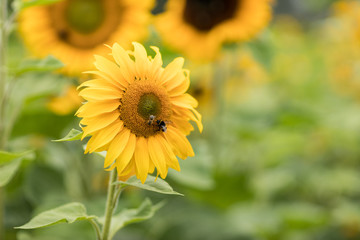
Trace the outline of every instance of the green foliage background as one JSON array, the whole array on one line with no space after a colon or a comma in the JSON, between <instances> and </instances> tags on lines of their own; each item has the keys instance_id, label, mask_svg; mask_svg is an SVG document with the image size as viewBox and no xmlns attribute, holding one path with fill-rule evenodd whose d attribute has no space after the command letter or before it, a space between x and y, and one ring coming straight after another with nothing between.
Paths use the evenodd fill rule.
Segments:
<instances>
[{"instance_id":1,"label":"green foliage background","mask_svg":"<svg viewBox=\"0 0 360 240\"><path fill-rule=\"evenodd\" d=\"M249 43L225 46L220 62L204 64L210 66L211 72L206 74L220 78L196 90L204 73L188 60L188 66L193 74L191 91L198 94L200 109L204 119L204 134L193 133L189 138L194 148L196 156L181 162L182 172L171 171L167 180L175 190L186 196L163 195L128 187L120 199L119 208L137 208L147 196L155 203L167 201L150 220L128 226L115 235L114 239L132 239L165 240L169 239L250 240L360 240L360 113L359 94L355 91L344 91L332 81L334 65L330 64L334 51L346 51L341 48L332 49L332 43L323 30L332 18L330 6L332 1L308 1L292 5L286 1L279 1L275 8L274 20L262 34ZM41 62L28 59L29 55L15 30L9 41L9 68L15 75L7 114L13 117L9 146L10 152L23 153L14 157L21 168L16 173L0 167L0 182L7 182L5 173L13 177L5 188L5 221L6 239L32 240L95 239L91 225L86 222L77 222L73 224L62 224L32 231L17 230L13 227L22 225L41 212L71 202L81 202L86 206L88 215L102 215L104 207L107 183L107 173L102 169L103 159L96 155L83 155L83 143L77 141L60 143L50 142L66 135L71 128L78 128L79 120L72 115L58 116L45 107L50 98L62 94L66 87L75 81L50 71L62 65L50 56ZM243 51L248 51L266 74L267 82L239 92L236 96L229 96L226 85L230 78L242 81L244 69L240 70L230 63L236 62ZM177 54L160 45L166 63ZM146 46L159 45L159 37L153 32ZM282 14L290 14L297 18L283 18ZM1 159L13 158L0 153ZM359 46L343 46L349 48Z\"/></svg>"}]
</instances>

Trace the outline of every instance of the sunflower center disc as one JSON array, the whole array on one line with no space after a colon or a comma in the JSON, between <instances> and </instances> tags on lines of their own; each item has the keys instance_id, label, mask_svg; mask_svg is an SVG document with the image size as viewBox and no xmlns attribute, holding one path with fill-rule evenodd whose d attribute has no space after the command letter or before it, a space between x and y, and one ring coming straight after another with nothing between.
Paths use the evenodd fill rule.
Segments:
<instances>
[{"instance_id":1,"label":"sunflower center disc","mask_svg":"<svg viewBox=\"0 0 360 240\"><path fill-rule=\"evenodd\" d=\"M149 137L156 134L161 133L161 129L156 123L157 119L169 123L172 112L170 99L166 90L155 82L150 80L138 80L129 85L121 101L121 105L119 109L120 113L120 119L124 122L124 126L137 136ZM150 121L150 116L153 115L154 117L153 121Z\"/></svg>"},{"instance_id":2,"label":"sunflower center disc","mask_svg":"<svg viewBox=\"0 0 360 240\"><path fill-rule=\"evenodd\" d=\"M238 5L242 1L236 0L187 0L185 5L183 17L185 21L200 31L209 31L215 26L231 18L235 15Z\"/></svg>"},{"instance_id":3,"label":"sunflower center disc","mask_svg":"<svg viewBox=\"0 0 360 240\"><path fill-rule=\"evenodd\" d=\"M68 5L65 11L65 16L66 20L71 27L81 33L86 34L93 32L98 29L103 22L104 18L104 11L103 6L99 0L71 0Z\"/></svg>"},{"instance_id":4,"label":"sunflower center disc","mask_svg":"<svg viewBox=\"0 0 360 240\"><path fill-rule=\"evenodd\" d=\"M138 113L145 119L149 119L150 115L156 116L157 115L158 115L161 109L161 103L158 97L151 93L147 94L145 94L140 97L140 100L138 106Z\"/></svg>"}]
</instances>

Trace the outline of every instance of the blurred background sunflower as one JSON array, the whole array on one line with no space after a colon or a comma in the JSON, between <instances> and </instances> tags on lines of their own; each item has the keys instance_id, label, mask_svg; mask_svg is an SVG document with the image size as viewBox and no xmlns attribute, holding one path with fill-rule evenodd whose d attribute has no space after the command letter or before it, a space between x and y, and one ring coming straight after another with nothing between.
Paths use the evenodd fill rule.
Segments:
<instances>
[{"instance_id":1,"label":"blurred background sunflower","mask_svg":"<svg viewBox=\"0 0 360 240\"><path fill-rule=\"evenodd\" d=\"M142 41L147 35L147 27L149 22L150 10L153 6L153 2L150 0L139 1L123 0L64 0L56 3L43 6L31 7L21 12L19 19L19 31L26 45L36 57L44 57L51 54L55 56L65 64L63 71L66 74L78 76L84 71L92 68L93 58L93 54L101 54L105 53L107 49L105 44L111 44L117 42L124 46L131 46L131 41Z\"/></svg>"},{"instance_id":2,"label":"blurred background sunflower","mask_svg":"<svg viewBox=\"0 0 360 240\"><path fill-rule=\"evenodd\" d=\"M165 12L159 15L156 20L156 26L164 42L175 49L184 53L187 57L199 60L213 60L224 42L247 41L265 27L271 19L271 8L269 0L261 0L257 1L245 0L212 0L208 1L196 0L169 0L166 4L166 8Z\"/></svg>"},{"instance_id":3,"label":"blurred background sunflower","mask_svg":"<svg viewBox=\"0 0 360 240\"><path fill-rule=\"evenodd\" d=\"M22 11L19 16L18 22L19 31L25 44L34 56L39 57L44 57L48 55L54 56L64 63L65 66L60 71L67 75L81 77L81 81L88 79L87 75L82 75L82 72L93 68L94 54L103 54L107 52L107 46L117 42L125 47L131 46L131 41L144 41L148 33L149 20L151 16L150 11L154 3L152 0L137 1L123 0L65 0L42 6L31 7ZM74 96L75 87L70 85L63 90L60 96L55 96L49 100L48 107L55 113L59 115L66 115L74 112L77 107L81 104L82 98ZM78 81L74 81L76 85Z\"/></svg>"}]
</instances>

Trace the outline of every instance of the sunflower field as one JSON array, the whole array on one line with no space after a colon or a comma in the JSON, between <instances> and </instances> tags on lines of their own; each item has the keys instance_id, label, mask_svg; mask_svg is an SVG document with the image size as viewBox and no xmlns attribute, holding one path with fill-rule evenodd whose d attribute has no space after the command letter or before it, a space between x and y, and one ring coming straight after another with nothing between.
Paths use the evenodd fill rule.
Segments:
<instances>
[{"instance_id":1,"label":"sunflower field","mask_svg":"<svg viewBox=\"0 0 360 240\"><path fill-rule=\"evenodd\" d=\"M0 0L0 240L235 240L360 240L360 0L38 0Z\"/></svg>"}]
</instances>

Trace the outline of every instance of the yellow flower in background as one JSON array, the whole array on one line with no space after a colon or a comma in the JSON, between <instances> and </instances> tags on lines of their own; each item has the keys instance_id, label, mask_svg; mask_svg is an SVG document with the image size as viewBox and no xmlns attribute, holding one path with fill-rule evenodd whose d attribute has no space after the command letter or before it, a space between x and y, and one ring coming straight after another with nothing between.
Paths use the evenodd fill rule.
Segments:
<instances>
[{"instance_id":1,"label":"yellow flower in background","mask_svg":"<svg viewBox=\"0 0 360 240\"><path fill-rule=\"evenodd\" d=\"M84 153L89 153L97 151L107 151L104 167L110 170L116 167L119 178L126 178L135 174L143 183L146 179L148 173L152 173L156 167L158 175L165 179L169 167L179 171L180 167L176 155L183 159L194 155L192 148L186 137L194 128L188 120L195 121L201 133L202 130L201 115L194 109L198 104L196 100L186 92L190 85L189 72L183 68L184 58L177 58L164 68L162 66L162 59L158 48L152 47L156 54L154 58L148 57L145 49L140 43L133 43L135 51L126 51L118 44L114 44L112 48L112 60L96 55L94 64L98 71L89 72L96 75L96 79L87 81L80 85L81 90L79 95L88 101L77 111L77 116L83 118L80 122L84 133L82 137L91 136Z\"/></svg>"},{"instance_id":2,"label":"yellow flower in background","mask_svg":"<svg viewBox=\"0 0 360 240\"><path fill-rule=\"evenodd\" d=\"M238 48L237 50L236 59L234 59L228 64L235 64L231 67L233 67L234 71L233 73L225 84L225 99L227 103L235 105L240 104L257 88L264 85L265 83L269 82L269 78L268 74L265 69L254 57L249 49L243 48Z\"/></svg>"},{"instance_id":3,"label":"yellow flower in background","mask_svg":"<svg viewBox=\"0 0 360 240\"><path fill-rule=\"evenodd\" d=\"M81 104L83 100L80 96L79 96L75 86L71 86L66 89L66 91L64 95L52 98L48 103L47 106L51 111L58 115L66 115L75 111Z\"/></svg>"},{"instance_id":4,"label":"yellow flower in background","mask_svg":"<svg viewBox=\"0 0 360 240\"><path fill-rule=\"evenodd\" d=\"M271 11L270 0L212 0L208 1L198 0L168 0L166 11L158 16L156 20L156 26L164 42L175 49L182 52L187 56L193 59L200 60L212 60L220 49L222 43L227 42L247 41L251 38L267 25L271 17Z\"/></svg>"},{"instance_id":5,"label":"yellow flower in background","mask_svg":"<svg viewBox=\"0 0 360 240\"><path fill-rule=\"evenodd\" d=\"M273 50L274 54L271 60L271 66L270 70L272 78L278 80L286 80L287 83L295 84L299 84L299 88L303 84L304 80L310 78L313 73L313 62L310 61L310 56L315 56L317 48L312 47L314 42L309 40L309 35L306 34L300 22L292 16L288 15L278 15L274 20L270 29L272 34Z\"/></svg>"},{"instance_id":6,"label":"yellow flower in background","mask_svg":"<svg viewBox=\"0 0 360 240\"><path fill-rule=\"evenodd\" d=\"M187 66L191 71L191 86L189 89L189 93L197 99L199 103L198 109L202 114L204 121L208 118L213 117L218 107L215 101L215 91L214 87L213 80L214 69L212 64L198 64L193 62Z\"/></svg>"},{"instance_id":7,"label":"yellow flower in background","mask_svg":"<svg viewBox=\"0 0 360 240\"><path fill-rule=\"evenodd\" d=\"M337 19L337 23L332 25L337 25L342 33L342 35L337 37L348 38L350 39L348 40L355 39L356 41L360 41L360 2L358 1L339 1L333 4L333 16ZM334 34L336 34L336 31L334 31ZM339 29L334 28L334 29L339 30Z\"/></svg>"},{"instance_id":8,"label":"yellow flower in background","mask_svg":"<svg viewBox=\"0 0 360 240\"><path fill-rule=\"evenodd\" d=\"M145 38L147 34L147 26L153 4L153 0L64 0L51 5L31 7L22 11L19 17L19 30L23 38L25 43L34 54L39 57L44 57L50 54L61 60L66 65L62 71L69 75L80 75L80 73L92 67L93 57L94 54L103 54L106 50L105 44L110 44L117 42L124 46L130 46L132 41L139 41Z\"/></svg>"},{"instance_id":9,"label":"yellow flower in background","mask_svg":"<svg viewBox=\"0 0 360 240\"><path fill-rule=\"evenodd\" d=\"M329 79L332 83L335 91L360 99L360 47L360 2L356 1L338 1L333 6L333 14L330 18L326 20L322 26L321 38L327 39L321 45L329 72Z\"/></svg>"}]
</instances>

